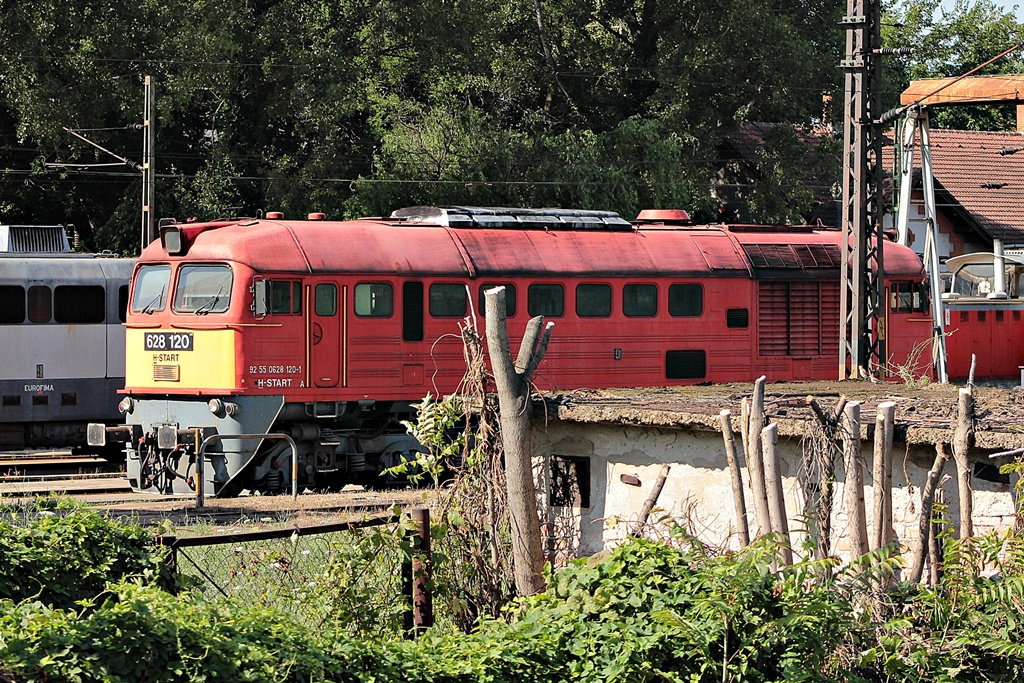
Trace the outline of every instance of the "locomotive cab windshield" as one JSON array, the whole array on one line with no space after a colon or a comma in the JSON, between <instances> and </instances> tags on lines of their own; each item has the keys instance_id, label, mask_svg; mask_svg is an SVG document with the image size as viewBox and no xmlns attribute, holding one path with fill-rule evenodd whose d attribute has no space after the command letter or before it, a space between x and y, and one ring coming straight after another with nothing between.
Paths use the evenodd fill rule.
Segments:
<instances>
[{"instance_id":1,"label":"locomotive cab windshield","mask_svg":"<svg viewBox=\"0 0 1024 683\"><path fill-rule=\"evenodd\" d=\"M136 276L134 289L132 297L132 312L151 314L165 309L170 280L170 266L166 264L158 264L156 265L145 265L140 267Z\"/></svg>"},{"instance_id":2,"label":"locomotive cab windshield","mask_svg":"<svg viewBox=\"0 0 1024 683\"><path fill-rule=\"evenodd\" d=\"M179 269L173 307L174 311L180 313L193 313L197 315L226 312L229 307L232 282L232 272L228 265L203 265L184 265Z\"/></svg>"}]
</instances>

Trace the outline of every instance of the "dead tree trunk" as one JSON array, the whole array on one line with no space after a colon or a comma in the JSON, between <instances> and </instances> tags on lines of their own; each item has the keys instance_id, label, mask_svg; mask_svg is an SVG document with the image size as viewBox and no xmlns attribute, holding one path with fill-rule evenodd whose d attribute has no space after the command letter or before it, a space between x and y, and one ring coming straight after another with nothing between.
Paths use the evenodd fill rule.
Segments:
<instances>
[{"instance_id":1,"label":"dead tree trunk","mask_svg":"<svg viewBox=\"0 0 1024 683\"><path fill-rule=\"evenodd\" d=\"M489 356L498 394L502 445L505 456L505 471L513 550L514 570L517 591L522 595L532 595L545 589L543 575L544 557L538 514L531 453L530 381L546 350L553 322L544 327L543 316L538 316L530 320L521 343L516 362L512 362L507 328L505 294L503 286L486 291L486 332Z\"/></svg>"},{"instance_id":2,"label":"dead tree trunk","mask_svg":"<svg viewBox=\"0 0 1024 683\"><path fill-rule=\"evenodd\" d=\"M973 397L970 389L962 388L959 391L957 418L952 444L954 457L956 465L960 512L960 531L959 538L964 539L973 536L973 500L971 482L971 471L969 459L969 452L974 433L973 420Z\"/></svg>"},{"instance_id":3,"label":"dead tree trunk","mask_svg":"<svg viewBox=\"0 0 1024 683\"><path fill-rule=\"evenodd\" d=\"M755 383L751 401L746 448L747 464L753 500L753 504L758 530L756 536L761 536L771 532L771 518L765 481L760 434L764 426L765 415L764 410L764 387L766 378L762 376Z\"/></svg>"},{"instance_id":4,"label":"dead tree trunk","mask_svg":"<svg viewBox=\"0 0 1024 683\"><path fill-rule=\"evenodd\" d=\"M864 490L863 460L861 452L860 419L860 402L850 402L845 406L843 425L844 462L846 481L846 506L849 522L849 533L851 552L855 558L868 553L868 544Z\"/></svg>"},{"instance_id":5,"label":"dead tree trunk","mask_svg":"<svg viewBox=\"0 0 1024 683\"><path fill-rule=\"evenodd\" d=\"M745 548L749 543L749 531L746 512L746 507L741 470L736 451L734 435L731 423L731 414L729 410L721 410L719 418L724 441L728 465L730 473L736 519L738 533L741 546Z\"/></svg>"},{"instance_id":6,"label":"dead tree trunk","mask_svg":"<svg viewBox=\"0 0 1024 683\"><path fill-rule=\"evenodd\" d=\"M664 464L661 469L650 494L643 504L640 512L638 521L631 535L633 537L640 537L647 523L648 518L663 490L670 470L670 465Z\"/></svg>"},{"instance_id":7,"label":"dead tree trunk","mask_svg":"<svg viewBox=\"0 0 1024 683\"><path fill-rule=\"evenodd\" d=\"M807 396L806 401L815 414L820 424L823 441L820 445L821 452L815 454L810 467L812 474L812 483L817 485L818 496L815 507L808 508L808 516L812 521L812 533L816 534L816 555L819 560L831 555L831 531L834 491L834 465L837 455L842 455L836 445L839 418L842 416L847 400L845 396L841 396L833 411L827 415L813 396ZM813 527L815 521L818 529Z\"/></svg>"},{"instance_id":8,"label":"dead tree trunk","mask_svg":"<svg viewBox=\"0 0 1024 683\"><path fill-rule=\"evenodd\" d=\"M895 406L894 402L883 402L877 406L874 438L873 477L873 526L872 549L876 549L889 544L893 541L892 522L892 452Z\"/></svg>"},{"instance_id":9,"label":"dead tree trunk","mask_svg":"<svg viewBox=\"0 0 1024 683\"><path fill-rule=\"evenodd\" d=\"M932 522L932 513L935 490L941 476L942 470L948 457L944 444L936 443L936 455L931 469L928 474L922 493L921 509L918 530L918 552L908 574L907 579L912 584L920 581L929 551L929 539Z\"/></svg>"}]
</instances>

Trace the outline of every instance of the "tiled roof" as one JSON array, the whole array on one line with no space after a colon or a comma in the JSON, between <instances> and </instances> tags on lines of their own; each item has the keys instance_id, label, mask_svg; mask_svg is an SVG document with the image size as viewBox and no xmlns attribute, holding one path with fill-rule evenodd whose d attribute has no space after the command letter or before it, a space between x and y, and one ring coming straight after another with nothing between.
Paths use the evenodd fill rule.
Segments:
<instances>
[{"instance_id":1,"label":"tiled roof","mask_svg":"<svg viewBox=\"0 0 1024 683\"><path fill-rule=\"evenodd\" d=\"M943 130L931 129L930 136L933 167L937 192L942 189L949 193L950 197L970 214L978 227L992 238L1002 239L1006 245L1024 245L1024 136L1020 133ZM888 143L884 148L883 159L885 167L891 173L893 147ZM1016 154L1000 155L999 151L1005 148L1022 148ZM915 168L920 169L920 149L915 152Z\"/></svg>"}]
</instances>

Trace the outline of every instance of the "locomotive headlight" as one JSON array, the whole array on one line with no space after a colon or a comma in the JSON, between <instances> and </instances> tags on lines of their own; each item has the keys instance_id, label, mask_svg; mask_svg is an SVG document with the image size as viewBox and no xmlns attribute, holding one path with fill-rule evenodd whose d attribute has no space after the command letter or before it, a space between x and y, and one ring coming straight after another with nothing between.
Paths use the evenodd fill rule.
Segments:
<instances>
[{"instance_id":1,"label":"locomotive headlight","mask_svg":"<svg viewBox=\"0 0 1024 683\"><path fill-rule=\"evenodd\" d=\"M240 413L241 409L237 403L227 402L217 398L209 400L208 405L210 412L219 418L236 415Z\"/></svg>"},{"instance_id":2,"label":"locomotive headlight","mask_svg":"<svg viewBox=\"0 0 1024 683\"><path fill-rule=\"evenodd\" d=\"M123 414L129 414L133 413L135 401L131 397L126 396L119 402L118 406L118 410Z\"/></svg>"}]
</instances>

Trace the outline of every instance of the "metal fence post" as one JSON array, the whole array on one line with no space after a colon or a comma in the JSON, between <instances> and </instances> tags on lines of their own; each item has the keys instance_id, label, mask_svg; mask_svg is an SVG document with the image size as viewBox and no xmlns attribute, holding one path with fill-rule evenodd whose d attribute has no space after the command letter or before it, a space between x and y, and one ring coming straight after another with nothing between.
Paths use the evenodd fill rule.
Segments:
<instances>
[{"instance_id":1,"label":"metal fence post","mask_svg":"<svg viewBox=\"0 0 1024 683\"><path fill-rule=\"evenodd\" d=\"M178 588L177 583L178 564L177 561L177 537L173 536L157 536L155 540L157 545L168 548L168 552L167 563L170 569L170 573L169 582L170 580L169 592L176 593Z\"/></svg>"},{"instance_id":2,"label":"metal fence post","mask_svg":"<svg viewBox=\"0 0 1024 683\"><path fill-rule=\"evenodd\" d=\"M434 624L431 581L432 566L430 544L430 522L429 509L419 508L412 511L412 516L416 523L415 552L412 563L412 600L414 616L414 627L417 635Z\"/></svg>"}]
</instances>

